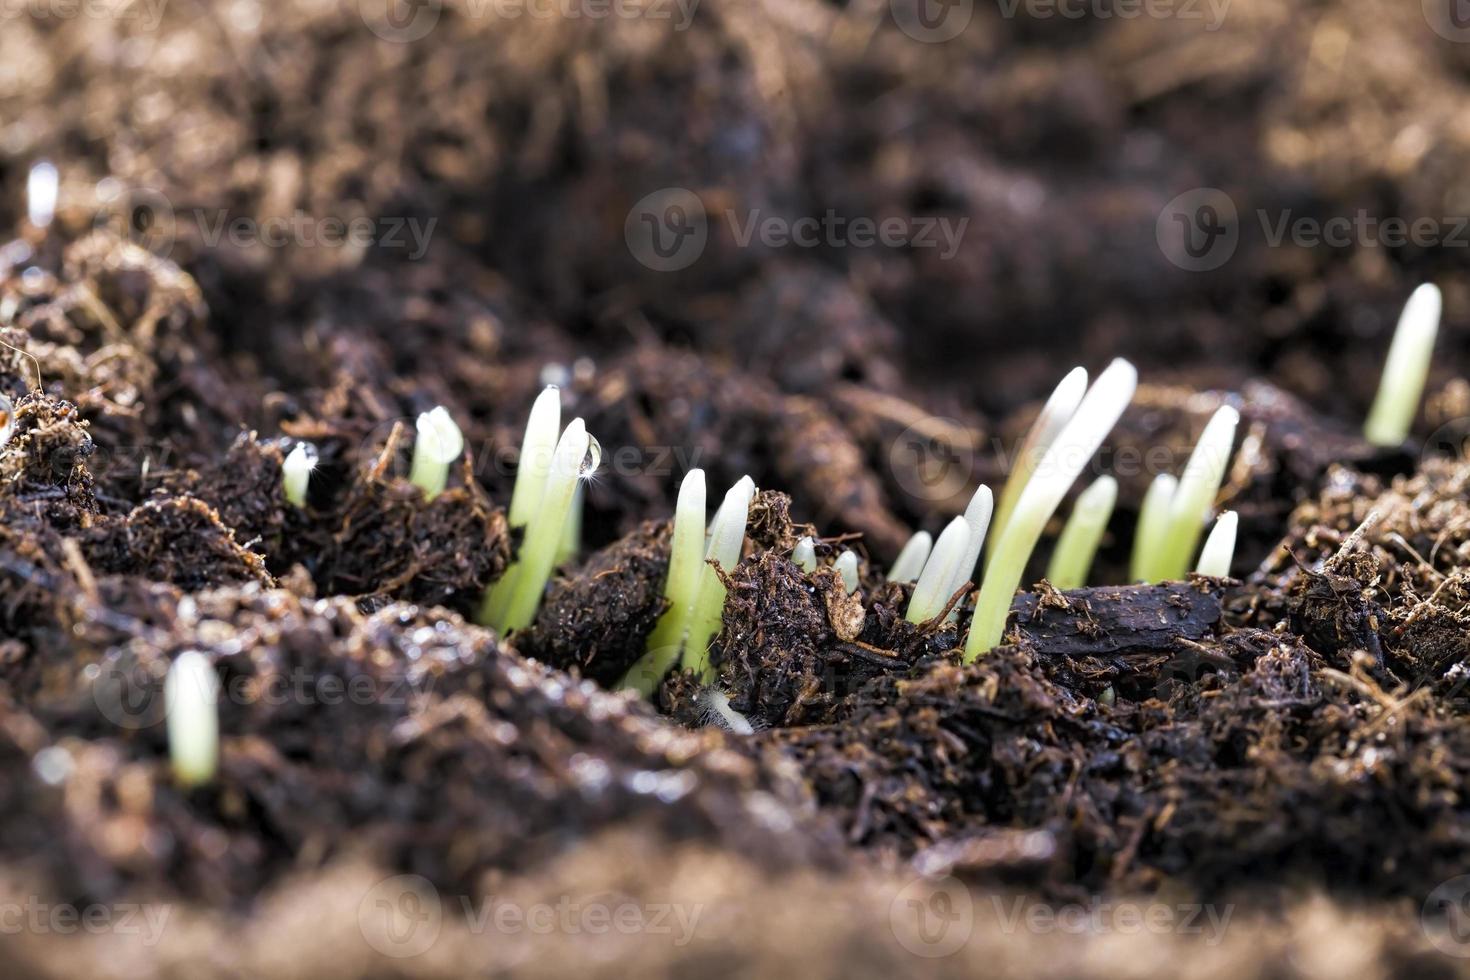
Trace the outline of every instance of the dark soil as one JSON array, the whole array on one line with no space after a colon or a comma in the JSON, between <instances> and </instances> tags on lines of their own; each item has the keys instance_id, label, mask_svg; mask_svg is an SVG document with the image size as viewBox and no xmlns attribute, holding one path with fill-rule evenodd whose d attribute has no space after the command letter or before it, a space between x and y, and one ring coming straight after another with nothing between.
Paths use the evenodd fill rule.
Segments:
<instances>
[{"instance_id":1,"label":"dark soil","mask_svg":"<svg viewBox=\"0 0 1470 980\"><path fill-rule=\"evenodd\" d=\"M915 870L1055 903L1133 896L1238 903L1254 937L1225 946L1240 972L1311 972L1297 946L1355 936L1365 944L1341 971L1425 967L1414 914L1470 848L1470 642L1469 293L1453 246L1270 246L1256 216L1443 215L1470 202L1469 47L1442 40L1398 0L1260 0L1206 33L1172 19L983 17L950 44L917 44L880 4L704 0L686 32L629 19L493 18L449 2L426 39L396 44L368 30L358 4L166 4L156 27L136 18L6 19L0 50L0 385L15 427L0 457L0 879L58 902L166 901L237 923L350 918L368 873L421 875L446 897L601 889L632 894L773 894L726 946L596 960L639 971L869 972L895 959L867 936ZM1049 387L1077 362L1096 370L1116 355L1134 360L1145 384L1091 469L1119 477L1119 505L1088 588L1060 593L1040 578L1053 534L1043 539L1002 647L968 667L958 657L968 616L913 625L902 616L911 589L883 573L914 530L938 532L982 481L996 488ZM690 468L705 469L713 501L745 473L761 488L712 652L718 694L756 730L732 732L705 688L676 671L647 703L613 691L662 614L674 496ZM526 411L547 381L604 446L577 556L559 567L533 626L505 637L470 622L519 545L505 518ZM1217 503L1242 515L1233 579L1122 586L1142 492L1159 471L1175 472L1220 404L1241 409L1236 460ZM1358 436L1399 306L1426 279L1443 286L1447 310L1423 411L1405 447L1373 448ZM188 649L210 658L223 686L219 777L191 791L171 779L159 688L169 662ZM792 218L969 218L958 249L742 246L725 215ZM1205 274L1174 268L1154 239L1156 218L1173 196L1201 186L1224 189L1243 216L1237 255ZM624 237L636 201L669 187L687 188L710 216L705 253L677 274L649 269ZM215 223L297 215L434 229L421 248L212 242ZM463 426L467 451L433 501L407 482L414 416L439 404ZM62 208L45 230L25 219L25 175L43 157L62 168ZM305 508L286 502L279 468L298 439L321 451ZM53 974L66 953L30 936L14 952L17 974ZM264 962L224 935L213 971L257 973ZM1021 941L1014 973L1077 968ZM850 595L830 563L846 547L860 554L861 585ZM823 564L807 574L790 553L810 533ZM397 972L354 953L324 970ZM992 936L952 963L989 967ZM549 975L579 959L562 949L534 962ZM1191 955L1160 941L1149 963ZM179 946L175 965L210 960Z\"/></svg>"}]
</instances>

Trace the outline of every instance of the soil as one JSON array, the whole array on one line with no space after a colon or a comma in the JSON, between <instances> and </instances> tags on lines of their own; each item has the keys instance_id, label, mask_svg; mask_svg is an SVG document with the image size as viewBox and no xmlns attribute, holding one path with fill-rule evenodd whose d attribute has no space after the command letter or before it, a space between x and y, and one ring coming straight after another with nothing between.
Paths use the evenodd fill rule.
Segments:
<instances>
[{"instance_id":1,"label":"soil","mask_svg":"<svg viewBox=\"0 0 1470 980\"><path fill-rule=\"evenodd\" d=\"M1161 974L1187 955L1206 972L1291 974L1443 969L1432 897L1462 874L1470 835L1470 465L1470 299L1453 246L1272 246L1256 216L1443 215L1470 203L1469 47L1443 40L1397 0L1243 2L1213 31L1168 18L981 18L949 44L916 43L887 4L705 0L685 31L636 19L495 18L446 2L427 37L398 44L363 4L167 4L160 18L8 19L0 47L0 386L13 430L0 457L0 902L167 903L187 922L155 950L27 933L5 954L18 976L84 969L209 975L518 972L892 972L915 964L889 917L912 881L959 881L989 926L946 965L955 972ZM1133 359L1145 383L1090 469L1119 477L1119 503L1088 587L1060 593L1041 578L1055 523L1033 560L1003 646L969 666L959 660L967 615L912 625L902 616L911 587L883 574L910 533L941 530L981 481L995 487L1048 390L1075 363L1096 371L1117 355ZM708 903L725 915L696 945L493 944L455 929L411 964L362 941L357 907L384 876L417 875L441 900L605 894ZM533 626L505 637L473 624L474 609L520 545L505 518L526 411L548 381L604 446L575 557L559 566ZM647 702L614 690L662 614L674 495L696 465L716 496L745 473L761 488L712 652L717 695L676 671ZM1178 471L1208 417L1223 403L1241 410L1236 459L1217 502L1242 516L1233 578L1123 586L1139 501L1157 471ZM1240 918L1218 948L1177 936L1079 937L1074 953L999 929L984 898L1008 894L1053 907L1096 900L1228 904ZM1422 414L1404 447L1370 447L1358 434L1402 299L1426 279L1444 287L1446 312ZM743 246L726 215L795 218L825 215L970 219L956 249ZM169 662L188 649L210 658L223 686L219 776L188 790L170 776L160 683ZM1212 272L1176 269L1155 240L1156 218L1180 192L1220 187L1242 214L1237 254ZM652 270L625 236L640 199L684 187L708 214L708 245L685 271ZM218 220L261 222L298 215L434 230L422 247L212 241ZM416 414L444 404L467 436L445 492L429 501L406 480ZM41 157L61 167L62 206L47 229L26 220L25 176ZM285 500L280 464L300 439L320 450L305 507ZM830 562L848 547L861 556L859 588L850 594ZM816 572L790 560L802 535L817 538Z\"/></svg>"}]
</instances>

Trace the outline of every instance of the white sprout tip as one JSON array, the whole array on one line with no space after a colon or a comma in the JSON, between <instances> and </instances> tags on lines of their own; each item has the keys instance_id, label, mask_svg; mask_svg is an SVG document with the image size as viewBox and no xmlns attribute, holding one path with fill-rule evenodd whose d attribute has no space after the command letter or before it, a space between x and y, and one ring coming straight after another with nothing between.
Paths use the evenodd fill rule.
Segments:
<instances>
[{"instance_id":1,"label":"white sprout tip","mask_svg":"<svg viewBox=\"0 0 1470 980\"><path fill-rule=\"evenodd\" d=\"M440 406L419 415L416 422L417 440L414 451L424 453L425 458L440 464L448 464L458 458L464 449L464 439L461 431L445 407Z\"/></svg>"},{"instance_id":2,"label":"white sprout tip","mask_svg":"<svg viewBox=\"0 0 1470 980\"><path fill-rule=\"evenodd\" d=\"M1364 430L1365 438L1371 443L1381 446L1397 446L1407 439L1426 383L1442 313L1442 294L1436 285L1425 283L1417 288L1406 303L1398 321L1387 355L1379 387Z\"/></svg>"},{"instance_id":3,"label":"white sprout tip","mask_svg":"<svg viewBox=\"0 0 1470 980\"><path fill-rule=\"evenodd\" d=\"M37 229L44 229L50 226L54 218L59 198L59 173L56 167L48 161L43 160L35 164L29 171L27 182L27 198L28 216L30 224Z\"/></svg>"},{"instance_id":4,"label":"white sprout tip","mask_svg":"<svg viewBox=\"0 0 1470 980\"><path fill-rule=\"evenodd\" d=\"M319 455L315 446L306 442L298 442L285 459L283 465L283 483L285 495L290 503L298 507L305 506L307 489L311 472L318 463Z\"/></svg>"},{"instance_id":5,"label":"white sprout tip","mask_svg":"<svg viewBox=\"0 0 1470 980\"><path fill-rule=\"evenodd\" d=\"M1196 570L1198 574L1212 577L1225 578L1229 576L1235 549L1238 525L1238 514L1234 511L1225 511L1219 517L1206 540L1202 550Z\"/></svg>"},{"instance_id":6,"label":"white sprout tip","mask_svg":"<svg viewBox=\"0 0 1470 980\"><path fill-rule=\"evenodd\" d=\"M196 651L186 651L178 656L171 665L165 678L165 701L168 739L171 765L175 777L183 786L194 786L209 782L214 777L218 763L219 724L217 704L219 685L215 669L207 657Z\"/></svg>"},{"instance_id":7,"label":"white sprout tip","mask_svg":"<svg viewBox=\"0 0 1470 980\"><path fill-rule=\"evenodd\" d=\"M807 573L815 572L817 565L814 542L810 536L804 536L798 540L792 554L792 561Z\"/></svg>"},{"instance_id":8,"label":"white sprout tip","mask_svg":"<svg viewBox=\"0 0 1470 980\"><path fill-rule=\"evenodd\" d=\"M835 561L834 567L841 578L847 593L852 594L858 588L859 582L858 557L852 550L844 550Z\"/></svg>"},{"instance_id":9,"label":"white sprout tip","mask_svg":"<svg viewBox=\"0 0 1470 980\"><path fill-rule=\"evenodd\" d=\"M921 530L915 533L904 546L887 575L888 581L907 584L915 582L920 574L932 550L933 544L932 536L926 531Z\"/></svg>"}]
</instances>

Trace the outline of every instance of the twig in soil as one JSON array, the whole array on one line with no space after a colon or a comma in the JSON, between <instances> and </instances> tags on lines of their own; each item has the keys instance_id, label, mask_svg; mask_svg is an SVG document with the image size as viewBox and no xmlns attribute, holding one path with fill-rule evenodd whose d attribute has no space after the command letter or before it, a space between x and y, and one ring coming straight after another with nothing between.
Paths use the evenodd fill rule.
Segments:
<instances>
[{"instance_id":1,"label":"twig in soil","mask_svg":"<svg viewBox=\"0 0 1470 980\"><path fill-rule=\"evenodd\" d=\"M1105 475L1096 480L1078 497L1071 514L1059 538L1049 563L1046 578L1057 588L1063 590L1078 588L1084 585L1116 502L1118 491L1117 481L1113 477Z\"/></svg>"},{"instance_id":2,"label":"twig in soil","mask_svg":"<svg viewBox=\"0 0 1470 980\"><path fill-rule=\"evenodd\" d=\"M1234 511L1226 511L1220 516L1203 546L1196 570L1197 574L1220 578L1225 578L1229 576L1234 555L1238 525L1238 514Z\"/></svg>"},{"instance_id":3,"label":"twig in soil","mask_svg":"<svg viewBox=\"0 0 1470 980\"><path fill-rule=\"evenodd\" d=\"M1418 287L1408 300L1400 316L1387 357L1379 389L1365 425L1364 435L1369 442L1379 446L1392 447L1401 445L1407 438L1419 405L1427 378L1442 310L1442 296L1436 285L1426 283Z\"/></svg>"}]
</instances>

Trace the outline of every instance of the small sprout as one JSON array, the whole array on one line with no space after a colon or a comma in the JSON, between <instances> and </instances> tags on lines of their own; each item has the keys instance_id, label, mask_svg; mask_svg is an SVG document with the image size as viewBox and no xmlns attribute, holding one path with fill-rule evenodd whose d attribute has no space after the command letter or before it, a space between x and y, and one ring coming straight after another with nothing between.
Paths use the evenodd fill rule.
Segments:
<instances>
[{"instance_id":1,"label":"small sprout","mask_svg":"<svg viewBox=\"0 0 1470 980\"><path fill-rule=\"evenodd\" d=\"M1389 350L1379 388L1365 426L1365 438L1374 445L1391 447L1401 445L1407 438L1425 386L1442 311L1441 290L1427 282L1417 288L1407 302L1401 314Z\"/></svg>"},{"instance_id":2,"label":"small sprout","mask_svg":"<svg viewBox=\"0 0 1470 980\"><path fill-rule=\"evenodd\" d=\"M931 552L933 543L931 535L925 531L919 531L912 536L901 551L887 576L888 581L906 584L916 582Z\"/></svg>"},{"instance_id":3,"label":"small sprout","mask_svg":"<svg viewBox=\"0 0 1470 980\"><path fill-rule=\"evenodd\" d=\"M579 480L591 475L600 463L601 449L597 441L587 433L582 419L578 418L569 424L557 443L545 481L539 507L529 521L516 563L491 587L481 608L481 621L503 634L528 627L536 614L555 563Z\"/></svg>"},{"instance_id":4,"label":"small sprout","mask_svg":"<svg viewBox=\"0 0 1470 980\"><path fill-rule=\"evenodd\" d=\"M563 535L558 545L555 566L560 566L575 558L580 550L585 502L585 483L579 482L575 491L570 512L563 529Z\"/></svg>"},{"instance_id":5,"label":"small sprout","mask_svg":"<svg viewBox=\"0 0 1470 980\"><path fill-rule=\"evenodd\" d=\"M0 393L0 447L6 445L13 435L15 426L15 415L12 400L7 396Z\"/></svg>"},{"instance_id":6,"label":"small sprout","mask_svg":"<svg viewBox=\"0 0 1470 980\"><path fill-rule=\"evenodd\" d=\"M193 787L211 782L217 770L219 750L219 727L217 701L219 686L215 669L207 657L195 651L185 651L173 662L166 676L164 688L170 758L174 778L183 787Z\"/></svg>"},{"instance_id":7,"label":"small sprout","mask_svg":"<svg viewBox=\"0 0 1470 980\"><path fill-rule=\"evenodd\" d=\"M851 594L856 591L859 585L858 558L856 554L850 550L844 550L835 561L834 567L841 578L847 593Z\"/></svg>"},{"instance_id":8,"label":"small sprout","mask_svg":"<svg viewBox=\"0 0 1470 980\"><path fill-rule=\"evenodd\" d=\"M1231 406L1222 406L1208 422L1180 477L1171 501L1168 525L1158 556L1151 568L1156 580L1176 580L1184 578L1194 557L1206 523L1210 516L1230 459L1239 413Z\"/></svg>"},{"instance_id":9,"label":"small sprout","mask_svg":"<svg viewBox=\"0 0 1470 980\"><path fill-rule=\"evenodd\" d=\"M1071 515L1060 536L1047 571L1047 578L1056 589L1063 590L1081 588L1085 583L1117 498L1118 486L1114 477L1104 475L1098 479L1079 495Z\"/></svg>"},{"instance_id":10,"label":"small sprout","mask_svg":"<svg viewBox=\"0 0 1470 980\"><path fill-rule=\"evenodd\" d=\"M1156 580L1153 569L1162 550L1163 543L1168 532L1170 508L1179 482L1173 475L1165 473L1156 476L1146 493L1141 507L1135 534L1130 564L1130 580L1134 582L1151 582Z\"/></svg>"},{"instance_id":11,"label":"small sprout","mask_svg":"<svg viewBox=\"0 0 1470 980\"><path fill-rule=\"evenodd\" d=\"M1074 481L1094 455L1132 399L1137 383L1137 370L1125 360L1117 359L1103 372L1081 400L1072 416L1050 445L1018 499L1008 523L1003 525L983 582L966 645L964 660L972 663L979 655L994 648L1002 640L1011 602L1040 535Z\"/></svg>"},{"instance_id":12,"label":"small sprout","mask_svg":"<svg viewBox=\"0 0 1470 980\"><path fill-rule=\"evenodd\" d=\"M507 521L512 528L525 528L539 505L560 433L560 405L559 390L554 386L547 386L533 403L524 433Z\"/></svg>"},{"instance_id":13,"label":"small sprout","mask_svg":"<svg viewBox=\"0 0 1470 980\"><path fill-rule=\"evenodd\" d=\"M619 686L637 690L647 698L679 656L687 635L700 580L705 546L706 494L705 474L702 469L692 469L681 483L675 510L670 556L664 591L669 607L660 618L646 644L646 652L626 674Z\"/></svg>"},{"instance_id":14,"label":"small sprout","mask_svg":"<svg viewBox=\"0 0 1470 980\"><path fill-rule=\"evenodd\" d=\"M705 482L702 470L692 470L684 480L677 503L669 572L665 593L671 604L648 640L644 656L630 668L618 686L650 696L678 656L684 669L693 671L703 684L711 681L707 650L721 626L726 589L714 566L727 573L739 562L755 483L746 475L727 492L706 533L704 524L705 504Z\"/></svg>"},{"instance_id":15,"label":"small sprout","mask_svg":"<svg viewBox=\"0 0 1470 980\"><path fill-rule=\"evenodd\" d=\"M995 514L996 538L991 539L989 558L993 559L999 536L1004 531L1022 492L1047 451L1063 428L1076 412L1087 389L1088 374L1080 365L1065 376L1048 399L1013 458L1011 472L1003 488Z\"/></svg>"},{"instance_id":16,"label":"small sprout","mask_svg":"<svg viewBox=\"0 0 1470 980\"><path fill-rule=\"evenodd\" d=\"M751 477L745 476L728 492L711 525L710 540L681 661L682 665L704 683L711 681L708 648L720 629L727 590L714 566L727 573L738 563L744 540L750 505L756 489Z\"/></svg>"},{"instance_id":17,"label":"small sprout","mask_svg":"<svg viewBox=\"0 0 1470 980\"><path fill-rule=\"evenodd\" d=\"M45 229L50 226L54 218L59 198L59 174L57 168L48 161L43 160L35 164L29 171L27 182L27 205L29 222L35 229Z\"/></svg>"},{"instance_id":18,"label":"small sprout","mask_svg":"<svg viewBox=\"0 0 1470 980\"><path fill-rule=\"evenodd\" d=\"M970 529L967 547L961 562L954 568L954 577L949 585L949 596L953 595L964 583L971 579L983 548L992 519L993 507L993 494L987 486L980 485L967 506L964 517ZM957 605L950 613L951 620L957 621L959 610Z\"/></svg>"},{"instance_id":19,"label":"small sprout","mask_svg":"<svg viewBox=\"0 0 1470 980\"><path fill-rule=\"evenodd\" d=\"M714 685L703 689L697 698L696 703L702 709L705 723L736 735L753 735L755 730L749 720L730 706L729 698Z\"/></svg>"},{"instance_id":20,"label":"small sprout","mask_svg":"<svg viewBox=\"0 0 1470 980\"><path fill-rule=\"evenodd\" d=\"M283 462L283 487L286 498L293 506L301 508L306 506L307 493L310 474L317 464L319 457L315 446L306 442L298 442Z\"/></svg>"},{"instance_id":21,"label":"small sprout","mask_svg":"<svg viewBox=\"0 0 1470 980\"><path fill-rule=\"evenodd\" d=\"M818 566L813 539L809 536L803 536L797 543L793 551L792 558L793 562L805 572L809 574L815 571Z\"/></svg>"},{"instance_id":22,"label":"small sprout","mask_svg":"<svg viewBox=\"0 0 1470 980\"><path fill-rule=\"evenodd\" d=\"M1204 544L1196 570L1198 574L1220 578L1229 577L1234 555L1238 525L1238 514L1234 511L1225 511L1219 517Z\"/></svg>"},{"instance_id":23,"label":"small sprout","mask_svg":"<svg viewBox=\"0 0 1470 980\"><path fill-rule=\"evenodd\" d=\"M463 435L445 408L440 406L418 416L416 423L416 437L411 464L410 481L423 490L427 499L432 500L445 489L450 464L462 454L464 447Z\"/></svg>"},{"instance_id":24,"label":"small sprout","mask_svg":"<svg viewBox=\"0 0 1470 980\"><path fill-rule=\"evenodd\" d=\"M918 579L904 618L913 623L925 623L940 615L963 579L961 569L969 547L972 529L963 516L956 516L942 531Z\"/></svg>"}]
</instances>

